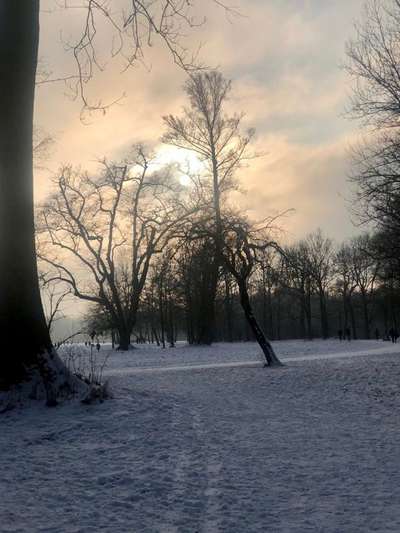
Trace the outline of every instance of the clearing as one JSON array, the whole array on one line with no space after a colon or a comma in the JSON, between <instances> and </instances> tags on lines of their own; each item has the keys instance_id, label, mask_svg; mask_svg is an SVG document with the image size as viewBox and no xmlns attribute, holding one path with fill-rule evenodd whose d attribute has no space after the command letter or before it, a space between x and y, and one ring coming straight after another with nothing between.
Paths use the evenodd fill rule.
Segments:
<instances>
[{"instance_id":1,"label":"clearing","mask_svg":"<svg viewBox=\"0 0 400 533\"><path fill-rule=\"evenodd\" d=\"M81 406L75 402L52 410L39 406L9 412L0 416L0 532L214 533L289 532L355 533L400 531L400 346L380 341L285 341L273 343L285 366L281 369L261 369L261 355L255 343L217 344L210 348L189 347L180 343L174 350L141 345L131 353L112 353L105 373L110 380L115 399L93 406Z\"/></svg>"}]
</instances>

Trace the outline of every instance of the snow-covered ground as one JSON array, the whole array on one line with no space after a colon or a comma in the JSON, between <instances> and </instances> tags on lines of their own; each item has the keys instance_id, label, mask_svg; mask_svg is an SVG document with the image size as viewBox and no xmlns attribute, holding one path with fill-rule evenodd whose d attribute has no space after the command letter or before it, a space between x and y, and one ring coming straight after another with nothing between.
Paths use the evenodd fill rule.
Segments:
<instances>
[{"instance_id":1,"label":"snow-covered ground","mask_svg":"<svg viewBox=\"0 0 400 533\"><path fill-rule=\"evenodd\" d=\"M114 392L114 398L100 405L82 406L75 402L52 410L38 406L9 412L0 416L0 532L8 532L213 533L290 532L355 533L400 531L400 346L380 341L312 341L274 342L275 349L286 365L280 369L263 369L258 348L254 343L219 344L207 349L182 345L170 350L141 345L131 353L112 353L106 373Z\"/></svg>"}]
</instances>

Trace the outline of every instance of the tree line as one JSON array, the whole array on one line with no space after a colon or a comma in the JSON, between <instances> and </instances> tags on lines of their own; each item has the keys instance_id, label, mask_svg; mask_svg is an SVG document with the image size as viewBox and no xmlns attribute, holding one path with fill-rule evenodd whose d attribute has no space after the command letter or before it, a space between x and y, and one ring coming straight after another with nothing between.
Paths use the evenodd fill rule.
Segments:
<instances>
[{"instance_id":1,"label":"tree line","mask_svg":"<svg viewBox=\"0 0 400 533\"><path fill-rule=\"evenodd\" d=\"M201 169L183 168L176 163L161 166L155 155L141 145L135 146L122 161L100 160L98 173L94 175L65 165L54 178L54 191L38 210L38 253L42 266L43 287L64 285L72 295L93 304L87 320L89 330L109 333L120 349L128 350L133 340L149 340L164 346L184 337L192 344L208 344L220 340L258 340L270 365L276 360L268 339L330 337L349 329L353 338L387 337L387 332L398 325L398 268L395 255L382 253L384 233L380 226L372 233L365 233L337 246L319 230L289 247L277 240L276 221L280 215L255 222L229 200L237 187L237 179L245 165L258 155L251 148L254 130L243 128L243 114L225 112L232 84L217 71L194 73L184 86L188 104L179 116L164 116L165 132L161 141L177 149L194 153L201 164Z\"/></svg>"},{"instance_id":2,"label":"tree line","mask_svg":"<svg viewBox=\"0 0 400 533\"><path fill-rule=\"evenodd\" d=\"M375 235L363 234L338 245L318 230L304 239L289 246L273 246L259 252L254 268L247 282L250 305L260 326L271 340L300 338L305 339L343 337L348 329L352 339L388 338L391 329L398 330L400 315L400 282L398 274L391 263L376 255L379 244ZM193 245L182 244L178 255L170 248L155 261L144 289L131 342L151 342L163 347L174 346L177 340L185 340L191 344L209 344L215 341L254 341L254 335L243 314L238 287L233 276L227 269L220 268L215 291L210 290L213 269L210 260L210 243L205 239ZM108 315L94 307L86 316L86 331L94 330L118 342L118 335Z\"/></svg>"}]
</instances>

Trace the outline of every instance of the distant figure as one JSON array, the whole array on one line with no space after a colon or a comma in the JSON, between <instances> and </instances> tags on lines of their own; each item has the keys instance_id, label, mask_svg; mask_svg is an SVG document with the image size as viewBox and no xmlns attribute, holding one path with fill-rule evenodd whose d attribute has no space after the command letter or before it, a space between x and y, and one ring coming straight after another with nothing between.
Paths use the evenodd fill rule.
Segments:
<instances>
[{"instance_id":1,"label":"distant figure","mask_svg":"<svg viewBox=\"0 0 400 533\"><path fill-rule=\"evenodd\" d=\"M338 331L338 336L340 341L344 340L343 339L343 331L344 330L340 329Z\"/></svg>"},{"instance_id":2,"label":"distant figure","mask_svg":"<svg viewBox=\"0 0 400 533\"><path fill-rule=\"evenodd\" d=\"M375 336L376 340L379 340L380 338L380 333L378 328L376 328L375 331Z\"/></svg>"},{"instance_id":3,"label":"distant figure","mask_svg":"<svg viewBox=\"0 0 400 533\"><path fill-rule=\"evenodd\" d=\"M397 329L396 331L393 327L389 329L389 336L393 344L397 342L398 334Z\"/></svg>"},{"instance_id":4,"label":"distant figure","mask_svg":"<svg viewBox=\"0 0 400 533\"><path fill-rule=\"evenodd\" d=\"M101 345L99 344L101 343L97 342L96 347L96 348L99 353Z\"/></svg>"},{"instance_id":5,"label":"distant figure","mask_svg":"<svg viewBox=\"0 0 400 533\"><path fill-rule=\"evenodd\" d=\"M349 341L351 341L351 332L349 327L346 327L345 330L345 338Z\"/></svg>"}]
</instances>

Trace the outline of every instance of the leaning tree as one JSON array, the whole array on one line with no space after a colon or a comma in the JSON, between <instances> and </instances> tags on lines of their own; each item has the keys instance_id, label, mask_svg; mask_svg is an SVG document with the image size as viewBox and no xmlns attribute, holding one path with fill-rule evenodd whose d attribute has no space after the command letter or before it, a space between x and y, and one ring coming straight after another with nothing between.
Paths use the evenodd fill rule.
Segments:
<instances>
[{"instance_id":1,"label":"leaning tree","mask_svg":"<svg viewBox=\"0 0 400 533\"><path fill-rule=\"evenodd\" d=\"M33 198L32 141L35 80L38 61L39 22L40 0L0 0L0 185L0 334L2 345L0 364L0 389L5 389L27 378L33 371L46 388L48 403L55 405L59 378L65 383L62 364L53 349L41 303L36 263ZM170 51L175 62L187 70L194 64L181 44L182 26L190 27L195 23L191 17L192 3L181 0L131 0L126 2L126 9L107 3L94 0L86 0L77 7L82 10L82 33L80 39L70 47L77 64L76 87L85 107L96 107L88 101L85 87L96 68L102 68L97 64L96 39L98 26L105 23L114 33L119 45L112 53L122 52L128 66L141 59L144 45L151 44L154 36L158 37ZM18 342L23 337L24 343Z\"/></svg>"},{"instance_id":2,"label":"leaning tree","mask_svg":"<svg viewBox=\"0 0 400 533\"><path fill-rule=\"evenodd\" d=\"M262 259L262 254L269 248L275 249L275 243L265 235L270 228L271 219L261 225L253 224L243 217L231 214L221 218L222 227L221 252L224 265L236 281L239 292L240 302L247 322L265 357L265 366L283 366L273 349L271 344L264 333L254 313L250 298L248 285L251 277L254 273L258 264Z\"/></svg>"}]
</instances>

